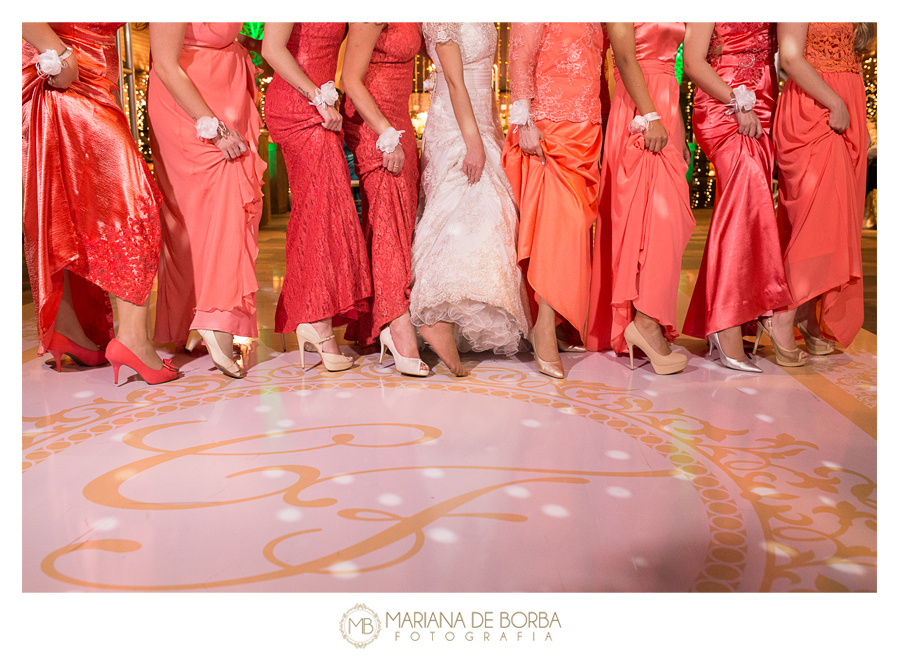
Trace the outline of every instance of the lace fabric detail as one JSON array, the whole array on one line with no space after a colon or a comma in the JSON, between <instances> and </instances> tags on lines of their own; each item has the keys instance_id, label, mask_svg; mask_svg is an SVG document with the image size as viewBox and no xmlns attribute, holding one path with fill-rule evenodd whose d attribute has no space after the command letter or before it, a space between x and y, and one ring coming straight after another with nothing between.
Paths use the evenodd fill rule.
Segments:
<instances>
[{"instance_id":1,"label":"lace fabric detail","mask_svg":"<svg viewBox=\"0 0 900 658\"><path fill-rule=\"evenodd\" d=\"M744 84L754 87L761 82L765 69L774 64L774 54L777 49L776 23L734 22L732 23L716 23L710 41L707 58L707 62L717 71L721 66L729 66L739 69L730 80L733 86Z\"/></svg>"},{"instance_id":2,"label":"lace fabric detail","mask_svg":"<svg viewBox=\"0 0 900 658\"><path fill-rule=\"evenodd\" d=\"M427 43L444 43L449 41L453 41L459 44L460 38L459 33L460 27L460 23L447 22L443 23L425 22L423 25L423 34Z\"/></svg>"},{"instance_id":3,"label":"lace fabric detail","mask_svg":"<svg viewBox=\"0 0 900 658\"><path fill-rule=\"evenodd\" d=\"M603 81L603 69L606 46L603 28L600 23L513 23L510 31L509 54L510 59L509 74L513 100L524 98L533 99L531 110L534 119L580 122L588 120L599 124L601 115L601 89Z\"/></svg>"},{"instance_id":4,"label":"lace fabric detail","mask_svg":"<svg viewBox=\"0 0 900 658\"><path fill-rule=\"evenodd\" d=\"M422 183L412 254L413 285L410 300L410 314L415 326L443 321L455 324L457 345L461 351L493 351L499 354L512 354L519 350L522 335L527 333L530 322L524 285L516 260L517 214L511 187L500 165L503 136L493 92L490 88L467 88L487 157L480 181L471 187L462 169L466 149L448 93L433 93L423 140L422 159ZM490 71L493 65L497 41L496 26L491 23L462 23L456 32L465 70ZM436 32L423 27L427 51L440 73L443 69L436 51Z\"/></svg>"},{"instance_id":5,"label":"lace fabric detail","mask_svg":"<svg viewBox=\"0 0 900 658\"><path fill-rule=\"evenodd\" d=\"M860 73L862 69L859 55L854 48L855 29L852 23L818 23L810 22L808 28L804 56L817 72L845 72Z\"/></svg>"}]
</instances>

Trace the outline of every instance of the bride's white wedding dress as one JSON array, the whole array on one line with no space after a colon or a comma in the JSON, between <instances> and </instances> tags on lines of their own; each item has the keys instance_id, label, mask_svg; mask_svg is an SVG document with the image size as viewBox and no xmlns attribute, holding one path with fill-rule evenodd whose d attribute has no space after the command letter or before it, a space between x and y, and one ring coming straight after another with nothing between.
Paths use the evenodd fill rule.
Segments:
<instances>
[{"instance_id":1,"label":"bride's white wedding dress","mask_svg":"<svg viewBox=\"0 0 900 658\"><path fill-rule=\"evenodd\" d=\"M503 135L491 85L497 37L494 23L423 23L427 52L437 68L437 81L432 92L422 149L422 185L412 251L412 287L410 301L411 320L417 327L442 321L457 324L456 339L459 351L493 351L499 354L512 354L519 350L521 336L527 335L531 323L527 297L516 255L518 215L510 186L500 164ZM487 157L480 181L470 186L462 168L466 148L454 112L435 45L451 40L458 44L462 55L465 82Z\"/></svg>"}]
</instances>

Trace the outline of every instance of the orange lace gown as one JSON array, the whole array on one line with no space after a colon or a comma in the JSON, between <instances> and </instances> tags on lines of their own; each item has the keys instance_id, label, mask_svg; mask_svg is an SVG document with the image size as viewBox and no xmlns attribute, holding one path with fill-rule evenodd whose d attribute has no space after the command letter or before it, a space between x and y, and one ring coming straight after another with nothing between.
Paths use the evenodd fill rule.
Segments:
<instances>
[{"instance_id":1,"label":"orange lace gown","mask_svg":"<svg viewBox=\"0 0 900 658\"><path fill-rule=\"evenodd\" d=\"M822 295L816 309L825 334L845 346L850 344L862 326L864 309L863 300L861 246L866 170L866 105L860 60L853 47L854 33L853 23L809 23L804 56L846 105L850 120L848 130L841 135L828 128L828 111L791 80L786 83L775 114L774 136L779 174L779 198L778 217L786 277L793 299L790 309Z\"/></svg>"},{"instance_id":2,"label":"orange lace gown","mask_svg":"<svg viewBox=\"0 0 900 658\"><path fill-rule=\"evenodd\" d=\"M682 151L683 139L679 103L679 88L674 69L675 59L684 34L684 23L635 23L636 54L657 112L669 136L666 146L658 154L644 149L642 133L629 134L628 125L639 114L616 69L616 85L610 113L603 159L599 217L594 247L594 260L586 347L592 351L611 347L617 352L627 351L623 333L637 309L654 319L662 328L668 341L676 339L676 301L682 255L695 225L689 202L689 191L686 179L687 167Z\"/></svg>"},{"instance_id":3,"label":"orange lace gown","mask_svg":"<svg viewBox=\"0 0 900 658\"><path fill-rule=\"evenodd\" d=\"M511 126L507 133L501 163L511 186L520 212L517 259L526 279L533 317L537 317L538 295L556 310L570 339L580 344L588 315L591 268L591 228L596 219L600 178L599 159L602 141L602 97L607 90L603 69L607 40L601 23L513 23L510 30L509 65L512 99L532 98L531 110L535 124L544 136L543 148L547 162L544 166L538 158L524 154L519 147L519 135Z\"/></svg>"},{"instance_id":4,"label":"orange lace gown","mask_svg":"<svg viewBox=\"0 0 900 658\"><path fill-rule=\"evenodd\" d=\"M52 88L36 73L37 52L28 42L22 42L22 170L24 193L23 224L25 256L34 298L39 336L39 354L43 354L53 330L63 291L63 270L68 270L75 311L87 337L103 348L113 336L113 320L109 294L141 306L150 293L157 268L160 242L160 194L133 140L128 121L118 103L118 56L114 36L123 23L50 23L57 35L78 56L79 78L66 91Z\"/></svg>"},{"instance_id":5,"label":"orange lace gown","mask_svg":"<svg viewBox=\"0 0 900 658\"><path fill-rule=\"evenodd\" d=\"M710 40L707 62L732 89L744 85L756 94L755 110L764 132L759 139L739 134L736 118L726 113L728 106L698 88L694 101L693 126L700 146L716 168L716 198L703 258L683 327L684 334L702 338L724 329L744 324L745 333L756 333L755 321L759 316L790 303L790 294L785 277L772 191L775 156L771 133L778 86L774 65L776 46L776 25L772 23L716 23Z\"/></svg>"},{"instance_id":6,"label":"orange lace gown","mask_svg":"<svg viewBox=\"0 0 900 658\"><path fill-rule=\"evenodd\" d=\"M345 141L353 154L361 191L363 232L368 246L374 295L367 310L359 314L358 320L350 324L345 335L348 340L355 340L361 345L368 345L374 342L383 327L409 309L411 278L411 247L418 203L419 162L416 138L409 111L409 97L412 92L415 59L422 46L422 38L416 23L390 23L383 29L376 42L364 80L364 84L393 128L402 132L399 148L403 148L405 156L404 165L398 176L382 167L383 155L376 147L378 135L366 124L348 97L342 107Z\"/></svg>"},{"instance_id":7,"label":"orange lace gown","mask_svg":"<svg viewBox=\"0 0 900 658\"><path fill-rule=\"evenodd\" d=\"M255 271L258 227L262 210L262 177L267 166L257 152L261 119L255 105L257 72L246 49L235 41L243 23L187 23L180 63L216 117L243 137L248 151L229 161L213 143L196 138L195 122L176 102L151 67L148 95L148 111L151 123L151 143L157 179L166 201L162 212L163 244L159 277L155 341L185 343L190 329L216 330L247 337L258 337L255 294L258 287Z\"/></svg>"}]
</instances>

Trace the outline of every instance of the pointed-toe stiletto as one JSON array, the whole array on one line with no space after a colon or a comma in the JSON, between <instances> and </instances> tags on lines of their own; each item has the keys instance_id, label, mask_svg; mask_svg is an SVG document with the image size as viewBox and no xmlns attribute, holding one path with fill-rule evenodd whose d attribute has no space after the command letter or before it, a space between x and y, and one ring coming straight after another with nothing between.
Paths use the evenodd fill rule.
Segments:
<instances>
[{"instance_id":1,"label":"pointed-toe stiletto","mask_svg":"<svg viewBox=\"0 0 900 658\"><path fill-rule=\"evenodd\" d=\"M653 348L640 332L633 321L624 329L624 338L628 347L631 369L634 370L633 357L633 347L636 346L641 349L650 360L655 373L660 375L673 374L683 371L689 361L685 355L673 351L668 355L662 355Z\"/></svg>"},{"instance_id":2,"label":"pointed-toe stiletto","mask_svg":"<svg viewBox=\"0 0 900 658\"><path fill-rule=\"evenodd\" d=\"M244 374L240 363L233 358L233 354L226 354L219 345L215 335L216 331L205 329L197 329L198 332L206 346L209 354L215 366L224 374L233 378L243 378Z\"/></svg>"},{"instance_id":3,"label":"pointed-toe stiletto","mask_svg":"<svg viewBox=\"0 0 900 658\"><path fill-rule=\"evenodd\" d=\"M826 339L812 336L801 324L795 325L800 332L804 339L807 352L812 355L819 356L827 355L833 353L835 349L835 345L833 341Z\"/></svg>"},{"instance_id":4,"label":"pointed-toe stiletto","mask_svg":"<svg viewBox=\"0 0 900 658\"><path fill-rule=\"evenodd\" d=\"M143 378L146 383L153 385L163 383L174 380L179 376L179 372L169 359L163 359L163 367L155 370L148 367L130 350L115 338L110 341L106 349L106 356L113 367L114 375L114 382L118 385L119 368L124 365L132 369Z\"/></svg>"},{"instance_id":5,"label":"pointed-toe stiletto","mask_svg":"<svg viewBox=\"0 0 900 658\"><path fill-rule=\"evenodd\" d=\"M383 361L385 351L389 350L394 360L396 369L403 374L411 376L424 377L428 375L430 370L427 364L417 357L404 357L397 351L393 342L390 332L390 327L388 326L380 331L381 351L379 361L380 365Z\"/></svg>"},{"instance_id":6,"label":"pointed-toe stiletto","mask_svg":"<svg viewBox=\"0 0 900 658\"><path fill-rule=\"evenodd\" d=\"M588 350L582 345L576 345L569 342L563 339L557 338L557 343L558 351L562 352L579 353L584 353Z\"/></svg>"},{"instance_id":7,"label":"pointed-toe stiletto","mask_svg":"<svg viewBox=\"0 0 900 658\"><path fill-rule=\"evenodd\" d=\"M298 325L296 329L301 355L301 368L305 369L305 348L306 344L310 344L318 353L326 370L333 372L343 371L352 367L354 362L354 358L341 354L333 354L326 352L322 349L323 344L335 337L333 334L326 337L322 338L311 324L307 323L303 323Z\"/></svg>"},{"instance_id":8,"label":"pointed-toe stiletto","mask_svg":"<svg viewBox=\"0 0 900 658\"><path fill-rule=\"evenodd\" d=\"M808 354L797 348L790 350L786 350L780 347L774 338L774 334L772 326L772 316L767 316L764 323L759 320L757 322L757 332L752 353L756 354L761 336L764 331L767 334L774 348L777 364L783 367L799 367L805 365Z\"/></svg>"},{"instance_id":9,"label":"pointed-toe stiletto","mask_svg":"<svg viewBox=\"0 0 900 658\"><path fill-rule=\"evenodd\" d=\"M73 341L59 333L54 331L50 339L47 349L55 359L57 370L61 373L61 358L63 354L67 354L80 365L90 367L94 367L106 364L109 361L103 349L94 350L90 350L80 346Z\"/></svg>"},{"instance_id":10,"label":"pointed-toe stiletto","mask_svg":"<svg viewBox=\"0 0 900 658\"><path fill-rule=\"evenodd\" d=\"M714 347L718 351L720 363L725 367L731 369L751 373L762 373L763 371L752 363L748 358L740 359L734 359L726 355L720 344L717 333L713 333L708 336L709 344L709 351L708 356L712 357Z\"/></svg>"},{"instance_id":11,"label":"pointed-toe stiletto","mask_svg":"<svg viewBox=\"0 0 900 658\"><path fill-rule=\"evenodd\" d=\"M534 334L534 329L532 329L529 338L533 350L535 365L539 372L547 376L558 379L565 379L565 371L561 359L554 361L546 361L540 358L535 345Z\"/></svg>"}]
</instances>

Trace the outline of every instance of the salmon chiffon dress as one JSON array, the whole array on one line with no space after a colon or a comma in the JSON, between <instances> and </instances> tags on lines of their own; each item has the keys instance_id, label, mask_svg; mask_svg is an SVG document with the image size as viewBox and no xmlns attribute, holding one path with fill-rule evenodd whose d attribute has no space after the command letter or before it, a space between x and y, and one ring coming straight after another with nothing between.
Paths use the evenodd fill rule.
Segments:
<instances>
[{"instance_id":1,"label":"salmon chiffon dress","mask_svg":"<svg viewBox=\"0 0 900 658\"><path fill-rule=\"evenodd\" d=\"M266 105L266 122L273 140L283 151L291 190L291 213L286 235L286 274L276 310L275 331L279 333L294 332L299 324L333 318L333 326L342 326L367 309L372 292L367 249L351 192L350 173L343 150L343 133L324 129L323 117L307 98L276 73L267 90ZM294 23L286 46L304 72L317 87L335 79L339 50L347 30L345 23L334 22Z\"/></svg>"},{"instance_id":2,"label":"salmon chiffon dress","mask_svg":"<svg viewBox=\"0 0 900 658\"><path fill-rule=\"evenodd\" d=\"M716 173L716 198L702 263L683 327L684 334L700 338L730 327L745 325L743 334L756 333L756 318L790 303L790 294L785 277L772 192L776 150L770 136L778 86L774 63L776 47L776 25L772 23L716 23L710 41L707 62L732 89L742 85L756 94L755 112L764 131L759 139L739 134L736 118L726 113L728 106L698 89L694 101L693 125L700 147L713 163Z\"/></svg>"},{"instance_id":3,"label":"salmon chiffon dress","mask_svg":"<svg viewBox=\"0 0 900 658\"><path fill-rule=\"evenodd\" d=\"M642 133L629 133L629 125L639 114L616 69L616 84L608 125L603 159L599 217L594 247L594 265L591 281L591 305L586 346L589 350L613 349L619 353L628 351L623 332L633 319L635 308L657 321L669 342L676 339L676 302L682 255L696 224L690 208L679 103L679 88L674 69L678 48L684 37L684 23L635 23L636 54L650 95L669 138L661 153L654 153L644 148Z\"/></svg>"},{"instance_id":4,"label":"salmon chiffon dress","mask_svg":"<svg viewBox=\"0 0 900 658\"><path fill-rule=\"evenodd\" d=\"M604 70L606 44L605 33L600 23L513 23L510 30L509 65L512 100L532 99L531 112L534 123L544 136L542 145L547 165L542 165L540 159L522 152L517 131L511 127L507 132L501 163L513 191L520 213L517 259L526 279L533 317L537 317L539 295L556 311L571 342L581 344L588 314L591 264L591 229L596 219L600 176L599 162L602 140L602 97L606 88Z\"/></svg>"},{"instance_id":5,"label":"salmon chiffon dress","mask_svg":"<svg viewBox=\"0 0 900 658\"><path fill-rule=\"evenodd\" d=\"M809 23L804 56L830 87L843 99L849 114L849 128L842 134L835 133L828 125L829 112L791 80L786 83L775 115L774 136L779 174L779 199L778 216L786 277L793 299L787 308L794 308L820 296L817 313L824 335L848 347L862 326L864 311L862 277L861 238L865 194L867 139L865 92L860 59L853 46L855 31L852 23Z\"/></svg>"},{"instance_id":6,"label":"salmon chiffon dress","mask_svg":"<svg viewBox=\"0 0 900 658\"><path fill-rule=\"evenodd\" d=\"M244 138L247 151L234 160L226 160L220 150L210 141L197 139L195 121L179 106L151 67L148 96L148 111L151 124L151 143L157 179L165 201L162 213L163 243L159 276L155 341L185 344L190 329L209 329L246 337L258 337L255 294L258 287L255 271L258 227L262 211L262 177L267 166L257 152L261 119L255 105L257 72L246 49L235 41L243 23L188 23L179 63L217 118Z\"/></svg>"},{"instance_id":7,"label":"salmon chiffon dress","mask_svg":"<svg viewBox=\"0 0 900 658\"><path fill-rule=\"evenodd\" d=\"M417 23L389 23L378 36L363 82L382 113L394 129L405 132L401 135L399 148L404 150L405 160L401 171L397 176L383 167L383 153L375 147L379 136L369 127L348 97L342 106L343 124L346 142L353 154L361 192L363 230L369 253L374 294L367 309L348 328L345 337L364 346L373 344L383 327L408 311L411 285L411 248L418 204L419 164L416 136L409 111L409 97L412 91L416 56L422 46L422 38Z\"/></svg>"},{"instance_id":8,"label":"salmon chiffon dress","mask_svg":"<svg viewBox=\"0 0 900 658\"><path fill-rule=\"evenodd\" d=\"M103 349L113 337L113 319L109 293L136 305L143 305L151 291L159 257L161 196L130 132L129 123L118 103L119 58L114 36L123 23L50 23L51 28L78 58L79 78L65 90L52 88L35 68L38 53L28 42L22 42L22 153L24 250L34 299L39 337L39 355L47 350L64 289L64 270L68 271L74 309L86 336Z\"/></svg>"}]
</instances>

